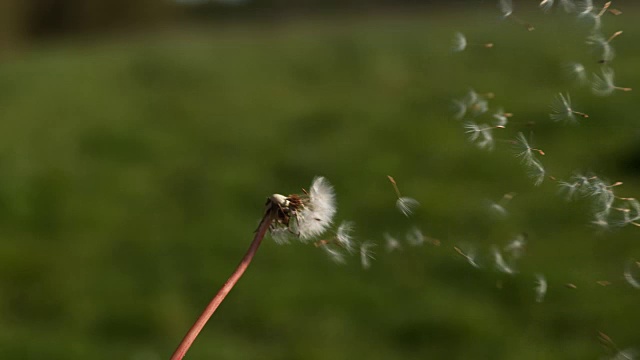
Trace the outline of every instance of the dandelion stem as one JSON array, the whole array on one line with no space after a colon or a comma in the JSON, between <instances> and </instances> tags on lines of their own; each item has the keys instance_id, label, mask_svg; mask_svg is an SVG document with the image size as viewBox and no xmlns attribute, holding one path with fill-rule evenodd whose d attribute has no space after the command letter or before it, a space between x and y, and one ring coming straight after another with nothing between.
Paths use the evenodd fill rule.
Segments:
<instances>
[{"instance_id":1,"label":"dandelion stem","mask_svg":"<svg viewBox=\"0 0 640 360\"><path fill-rule=\"evenodd\" d=\"M253 240L247 252L236 269L208 305L187 333L173 354L170 360L179 360L183 358L202 329L213 314L247 269L259 247L274 218L274 212L270 208L265 214L256 232Z\"/></svg>"}]
</instances>

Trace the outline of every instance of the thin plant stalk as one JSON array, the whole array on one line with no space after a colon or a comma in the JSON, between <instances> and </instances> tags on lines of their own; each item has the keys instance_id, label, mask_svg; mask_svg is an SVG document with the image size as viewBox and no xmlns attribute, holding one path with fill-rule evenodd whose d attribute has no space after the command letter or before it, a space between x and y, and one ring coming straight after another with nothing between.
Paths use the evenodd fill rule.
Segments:
<instances>
[{"instance_id":1,"label":"thin plant stalk","mask_svg":"<svg viewBox=\"0 0 640 360\"><path fill-rule=\"evenodd\" d=\"M213 314L222 302L245 272L252 260L269 228L274 218L275 214L273 208L269 208L265 214L256 232L253 240L248 250L236 269L208 305L187 333L173 354L170 360L181 360L185 355L200 332Z\"/></svg>"}]
</instances>

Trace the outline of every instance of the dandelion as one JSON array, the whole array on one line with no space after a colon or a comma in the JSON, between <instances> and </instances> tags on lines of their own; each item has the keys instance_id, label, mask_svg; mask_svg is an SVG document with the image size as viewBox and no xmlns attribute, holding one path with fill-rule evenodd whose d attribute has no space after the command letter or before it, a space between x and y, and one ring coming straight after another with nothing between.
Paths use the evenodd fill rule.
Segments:
<instances>
[{"instance_id":1,"label":"dandelion","mask_svg":"<svg viewBox=\"0 0 640 360\"><path fill-rule=\"evenodd\" d=\"M629 260L626 265L625 267L624 274L623 274L625 279L632 287L636 289L640 289L640 282L635 278L633 269L634 267L636 268L640 267L640 263L632 260Z\"/></svg>"},{"instance_id":2,"label":"dandelion","mask_svg":"<svg viewBox=\"0 0 640 360\"><path fill-rule=\"evenodd\" d=\"M425 242L426 238L422 232L417 227L413 227L407 232L406 237L406 239L407 243L411 246L422 246Z\"/></svg>"},{"instance_id":3,"label":"dandelion","mask_svg":"<svg viewBox=\"0 0 640 360\"><path fill-rule=\"evenodd\" d=\"M575 62L572 62L565 65L565 70L572 80L581 85L588 82L586 70L583 64Z\"/></svg>"},{"instance_id":4,"label":"dandelion","mask_svg":"<svg viewBox=\"0 0 640 360\"><path fill-rule=\"evenodd\" d=\"M509 18L517 24L525 27L530 32L536 29L530 24L513 15L513 5L512 0L499 0L498 6L504 18Z\"/></svg>"},{"instance_id":5,"label":"dandelion","mask_svg":"<svg viewBox=\"0 0 640 360\"><path fill-rule=\"evenodd\" d=\"M353 222L347 221L343 221L336 231L336 235L335 237L337 245L343 248L350 253L355 253L355 245L353 239L353 235L354 227Z\"/></svg>"},{"instance_id":6,"label":"dandelion","mask_svg":"<svg viewBox=\"0 0 640 360\"><path fill-rule=\"evenodd\" d=\"M473 249L468 250L466 253L458 247L454 245L454 250L460 255L466 259L469 264L476 268L480 268L480 266L477 261L476 258L477 256L475 250Z\"/></svg>"},{"instance_id":7,"label":"dandelion","mask_svg":"<svg viewBox=\"0 0 640 360\"><path fill-rule=\"evenodd\" d=\"M575 11L575 5L572 0L560 0L559 2L559 6L563 8L565 12L570 13L574 11ZM544 12L548 12L552 8L554 4L554 0L542 0L539 5L539 6Z\"/></svg>"},{"instance_id":8,"label":"dandelion","mask_svg":"<svg viewBox=\"0 0 640 360\"><path fill-rule=\"evenodd\" d=\"M503 250L509 253L513 259L517 259L521 257L524 253L526 245L526 234L520 234L513 239L505 246Z\"/></svg>"},{"instance_id":9,"label":"dandelion","mask_svg":"<svg viewBox=\"0 0 640 360\"><path fill-rule=\"evenodd\" d=\"M407 217L413 214L415 208L421 204L416 200L409 197L402 197L396 182L394 178L390 176L387 176L389 180L392 184L397 197L396 206L401 213Z\"/></svg>"},{"instance_id":10,"label":"dandelion","mask_svg":"<svg viewBox=\"0 0 640 360\"><path fill-rule=\"evenodd\" d=\"M608 11L612 2L610 1L605 3L601 9L597 11L593 4L592 0L583 0L578 6L578 17L586 20L592 22L592 31L598 31L601 27L601 19L604 14ZM614 14L622 12L617 11L619 10L612 9Z\"/></svg>"},{"instance_id":11,"label":"dandelion","mask_svg":"<svg viewBox=\"0 0 640 360\"><path fill-rule=\"evenodd\" d=\"M634 360L638 358L639 354L637 350L633 348L629 348L617 351L615 355L610 359L612 360Z\"/></svg>"},{"instance_id":12,"label":"dandelion","mask_svg":"<svg viewBox=\"0 0 640 360\"><path fill-rule=\"evenodd\" d=\"M600 34L595 34L588 37L586 43L594 47L594 51L599 54L600 58L599 63L605 63L610 62L614 59L615 55L614 49L611 45L611 41L623 33L623 31L616 31L613 35L606 39Z\"/></svg>"},{"instance_id":13,"label":"dandelion","mask_svg":"<svg viewBox=\"0 0 640 360\"><path fill-rule=\"evenodd\" d=\"M487 124L478 124L472 121L468 121L463 124L463 126L470 142L475 143L478 148L483 149L490 151L493 149L495 142L492 131L495 129L503 129L505 126L491 126Z\"/></svg>"},{"instance_id":14,"label":"dandelion","mask_svg":"<svg viewBox=\"0 0 640 360\"><path fill-rule=\"evenodd\" d=\"M526 138L522 132L518 133L514 142L516 150L516 157L520 157L523 164L529 166L536 162L535 154L545 155L544 151L533 147L529 145L529 142Z\"/></svg>"},{"instance_id":15,"label":"dandelion","mask_svg":"<svg viewBox=\"0 0 640 360\"><path fill-rule=\"evenodd\" d=\"M291 236L304 242L310 240L326 231L332 223L332 219L336 212L335 195L333 188L324 177L316 177L313 181L309 191L302 195L295 194L287 196L276 194L272 195L268 200L268 204L276 213L276 219L272 222L270 230L274 239L278 242L286 242Z\"/></svg>"},{"instance_id":16,"label":"dandelion","mask_svg":"<svg viewBox=\"0 0 640 360\"><path fill-rule=\"evenodd\" d=\"M536 274L535 290L536 294L536 302L543 302L547 291L547 282L543 274Z\"/></svg>"},{"instance_id":17,"label":"dandelion","mask_svg":"<svg viewBox=\"0 0 640 360\"><path fill-rule=\"evenodd\" d=\"M489 209L496 215L500 217L505 217L509 214L508 213L506 209L506 205L512 200L515 195L515 193L508 193L503 195L501 199L497 202L491 202L489 205Z\"/></svg>"},{"instance_id":18,"label":"dandelion","mask_svg":"<svg viewBox=\"0 0 640 360\"><path fill-rule=\"evenodd\" d=\"M491 48L495 45L493 43L489 43L479 44L468 43L466 38L465 35L457 31L454 35L452 42L452 51L455 52L459 52L463 51L469 46L475 46L473 45L481 46L485 48Z\"/></svg>"},{"instance_id":19,"label":"dandelion","mask_svg":"<svg viewBox=\"0 0 640 360\"><path fill-rule=\"evenodd\" d=\"M561 93L559 93L554 99L551 105L551 111L550 117L553 121L560 122L576 123L576 115L580 116L583 118L588 118L589 116L585 113L573 110L570 96L567 92L566 96Z\"/></svg>"},{"instance_id":20,"label":"dandelion","mask_svg":"<svg viewBox=\"0 0 640 360\"><path fill-rule=\"evenodd\" d=\"M514 275L516 272L512 267L508 265L498 248L494 246L493 249L493 253L495 266L499 271L510 275Z\"/></svg>"},{"instance_id":21,"label":"dandelion","mask_svg":"<svg viewBox=\"0 0 640 360\"><path fill-rule=\"evenodd\" d=\"M322 233L330 226L336 211L335 196L333 189L326 179L317 176L313 181L309 192L303 191L305 195L293 195L285 196L278 194L274 194L267 199L262 219L256 231L252 242L247 252L236 269L208 305L187 333L171 357L172 360L179 360L183 358L200 332L225 298L242 276L250 264L268 230L277 233L285 229L304 241ZM336 260L340 259L339 255L334 255Z\"/></svg>"},{"instance_id":22,"label":"dandelion","mask_svg":"<svg viewBox=\"0 0 640 360\"><path fill-rule=\"evenodd\" d=\"M534 159L530 164L527 174L530 178L534 180L534 186L538 186L542 184L546 175L546 170L542 164L537 160Z\"/></svg>"},{"instance_id":23,"label":"dandelion","mask_svg":"<svg viewBox=\"0 0 640 360\"><path fill-rule=\"evenodd\" d=\"M505 112L503 108L499 107L492 115L492 117L496 120L495 124L495 128L505 128L508 122L508 119L514 115L511 113Z\"/></svg>"},{"instance_id":24,"label":"dandelion","mask_svg":"<svg viewBox=\"0 0 640 360\"><path fill-rule=\"evenodd\" d=\"M324 251L331 260L332 261L337 264L346 264L346 257L344 253L345 252L340 251L340 249L328 246L322 246L323 251Z\"/></svg>"},{"instance_id":25,"label":"dandelion","mask_svg":"<svg viewBox=\"0 0 640 360\"><path fill-rule=\"evenodd\" d=\"M385 247L387 252L399 251L402 250L402 246L399 240L387 233L384 233L383 236L385 240Z\"/></svg>"},{"instance_id":26,"label":"dandelion","mask_svg":"<svg viewBox=\"0 0 640 360\"><path fill-rule=\"evenodd\" d=\"M374 254L375 256L375 254L372 250L372 248L376 246L376 244L370 241L366 241L360 244L360 258L362 267L366 270L370 268L371 266L371 260L375 260Z\"/></svg>"}]
</instances>

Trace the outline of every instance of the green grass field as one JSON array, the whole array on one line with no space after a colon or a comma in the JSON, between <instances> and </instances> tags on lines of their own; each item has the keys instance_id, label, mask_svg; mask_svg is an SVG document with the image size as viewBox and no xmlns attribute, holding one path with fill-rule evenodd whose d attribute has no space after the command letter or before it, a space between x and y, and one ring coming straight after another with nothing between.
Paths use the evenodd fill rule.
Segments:
<instances>
[{"instance_id":1,"label":"green grass field","mask_svg":"<svg viewBox=\"0 0 640 360\"><path fill-rule=\"evenodd\" d=\"M317 175L325 175L337 189L339 211L337 221L354 220L358 239L378 242L376 260L366 272L354 256L345 267L332 263L320 249L298 243L282 246L266 240L249 270L195 342L187 359L597 359L615 355L598 341L598 330L610 336L619 348L640 347L638 332L640 291L629 286L622 277L625 261L640 257L640 228L629 226L602 232L593 227L589 199L566 203L551 180L535 188L507 141L520 132L535 134L534 143L547 154L541 159L551 175L563 180L576 171L591 171L610 180L625 182L615 193L640 198L639 60L637 9L625 9L624 15L603 17L603 32L626 31L614 41L616 80L638 90L599 98L570 82L562 68L568 61L584 62L590 74L600 67L584 42L588 30L565 14L523 13L537 28L532 32L499 17L498 11L438 12L396 16L304 21L189 30L83 45L73 41L37 47L0 65L0 355L7 359L167 359L189 327L243 256L270 193L296 193ZM470 87L497 95L490 103L514 114L492 153L480 150L467 141L461 122L451 118L451 100L462 97ZM492 266L491 245L503 246L522 231L530 237L516 276L501 274ZM549 121L549 104L559 91L570 91L575 107L591 116L575 127ZM413 225L442 243L387 253L383 241L384 231L401 238ZM423 205L409 220L396 210L394 192L386 176L394 175L404 195L416 198ZM449 48L454 31L463 31L472 42L494 42L492 50L475 46L454 55ZM515 191L506 219L492 218L486 203ZM476 270L454 251L453 246L476 246L484 267ZM544 303L535 302L534 282L537 272L546 275L549 287Z\"/></svg>"}]
</instances>

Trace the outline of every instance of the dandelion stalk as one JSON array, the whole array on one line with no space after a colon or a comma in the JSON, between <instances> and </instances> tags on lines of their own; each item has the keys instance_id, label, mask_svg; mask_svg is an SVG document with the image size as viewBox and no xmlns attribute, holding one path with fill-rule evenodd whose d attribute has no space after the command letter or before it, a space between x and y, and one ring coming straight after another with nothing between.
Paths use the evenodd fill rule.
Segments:
<instances>
[{"instance_id":1,"label":"dandelion stalk","mask_svg":"<svg viewBox=\"0 0 640 360\"><path fill-rule=\"evenodd\" d=\"M253 240L247 252L236 269L208 305L187 333L173 354L170 360L179 360L183 358L200 332L213 314L232 289L242 276L250 264L271 224L275 217L275 208L268 208L256 232Z\"/></svg>"}]
</instances>

